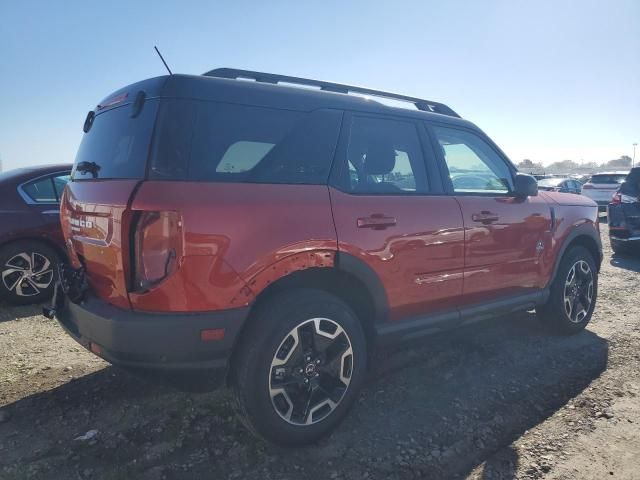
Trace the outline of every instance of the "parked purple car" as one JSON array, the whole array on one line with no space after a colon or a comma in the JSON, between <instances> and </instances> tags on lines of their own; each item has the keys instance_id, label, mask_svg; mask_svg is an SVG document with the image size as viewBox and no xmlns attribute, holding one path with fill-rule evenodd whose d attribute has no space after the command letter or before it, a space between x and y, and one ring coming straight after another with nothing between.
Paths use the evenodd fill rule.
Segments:
<instances>
[{"instance_id":1,"label":"parked purple car","mask_svg":"<svg viewBox=\"0 0 640 480\"><path fill-rule=\"evenodd\" d=\"M21 168L0 173L0 298L14 304L40 303L51 297L56 273L56 264L65 258L64 242L60 226L59 211L60 197L69 178L71 164Z\"/></svg>"}]
</instances>

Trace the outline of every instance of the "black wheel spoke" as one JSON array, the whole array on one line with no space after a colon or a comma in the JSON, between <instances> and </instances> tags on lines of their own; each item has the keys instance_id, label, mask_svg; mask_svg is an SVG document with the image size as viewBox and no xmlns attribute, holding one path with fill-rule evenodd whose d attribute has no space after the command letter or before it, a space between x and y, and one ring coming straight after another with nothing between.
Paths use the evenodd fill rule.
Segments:
<instances>
[{"instance_id":1,"label":"black wheel spoke","mask_svg":"<svg viewBox=\"0 0 640 480\"><path fill-rule=\"evenodd\" d=\"M300 382L301 381L292 376L290 376L286 378L281 380L273 380L272 382L273 388L284 388L292 386L297 386Z\"/></svg>"},{"instance_id":2,"label":"black wheel spoke","mask_svg":"<svg viewBox=\"0 0 640 480\"><path fill-rule=\"evenodd\" d=\"M572 304L572 308L571 315L573 319L577 318L578 311L578 307L580 304L578 295L573 296Z\"/></svg>"},{"instance_id":3,"label":"black wheel spoke","mask_svg":"<svg viewBox=\"0 0 640 480\"><path fill-rule=\"evenodd\" d=\"M342 395L346 389L342 382L331 377L323 376L324 377L319 383L318 388L325 394L327 398L337 403Z\"/></svg>"},{"instance_id":4,"label":"black wheel spoke","mask_svg":"<svg viewBox=\"0 0 640 480\"><path fill-rule=\"evenodd\" d=\"M315 338L314 340L315 335L313 331L308 326L304 326L307 328L299 328L299 333L302 347L304 354L310 354L315 351Z\"/></svg>"},{"instance_id":5,"label":"black wheel spoke","mask_svg":"<svg viewBox=\"0 0 640 480\"><path fill-rule=\"evenodd\" d=\"M314 389L310 389L307 398L302 414L302 422L306 424L308 417L312 404L312 400L316 391L315 388Z\"/></svg>"},{"instance_id":6,"label":"black wheel spoke","mask_svg":"<svg viewBox=\"0 0 640 480\"><path fill-rule=\"evenodd\" d=\"M339 337L325 350L325 361L328 365L340 359L343 354L351 347L343 338Z\"/></svg>"}]
</instances>

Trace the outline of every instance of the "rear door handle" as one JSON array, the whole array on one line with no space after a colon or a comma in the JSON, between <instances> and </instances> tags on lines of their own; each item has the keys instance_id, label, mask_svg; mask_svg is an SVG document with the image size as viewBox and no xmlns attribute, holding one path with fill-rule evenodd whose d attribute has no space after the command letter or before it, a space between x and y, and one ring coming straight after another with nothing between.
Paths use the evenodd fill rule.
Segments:
<instances>
[{"instance_id":1,"label":"rear door handle","mask_svg":"<svg viewBox=\"0 0 640 480\"><path fill-rule=\"evenodd\" d=\"M386 216L382 214L374 214L368 217L361 217L357 219L357 228L372 228L378 230L385 229L396 225L396 219L393 217Z\"/></svg>"},{"instance_id":2,"label":"rear door handle","mask_svg":"<svg viewBox=\"0 0 640 480\"><path fill-rule=\"evenodd\" d=\"M485 224L496 222L499 220L499 216L497 214L487 211L483 211L481 212L472 214L472 219L473 221Z\"/></svg>"}]
</instances>

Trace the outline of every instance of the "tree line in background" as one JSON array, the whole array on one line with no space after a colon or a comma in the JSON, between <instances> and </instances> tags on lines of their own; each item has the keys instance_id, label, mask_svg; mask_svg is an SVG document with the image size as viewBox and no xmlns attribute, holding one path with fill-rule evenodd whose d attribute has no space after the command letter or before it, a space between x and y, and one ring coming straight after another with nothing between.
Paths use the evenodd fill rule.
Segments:
<instances>
[{"instance_id":1,"label":"tree line in background","mask_svg":"<svg viewBox=\"0 0 640 480\"><path fill-rule=\"evenodd\" d=\"M547 173L589 173L597 171L618 170L629 170L632 165L632 158L626 155L624 155L619 158L608 161L600 164L596 162L590 162L578 163L572 160L566 160L555 162L544 167L541 163L534 162L529 159L524 159L516 165L521 172L538 174Z\"/></svg>"}]
</instances>

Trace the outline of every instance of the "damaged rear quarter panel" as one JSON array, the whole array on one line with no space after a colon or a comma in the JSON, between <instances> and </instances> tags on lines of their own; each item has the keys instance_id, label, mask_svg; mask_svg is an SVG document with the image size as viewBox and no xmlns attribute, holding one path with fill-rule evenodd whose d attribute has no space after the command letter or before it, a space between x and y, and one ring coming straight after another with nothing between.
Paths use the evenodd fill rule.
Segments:
<instances>
[{"instance_id":1,"label":"damaged rear quarter panel","mask_svg":"<svg viewBox=\"0 0 640 480\"><path fill-rule=\"evenodd\" d=\"M268 285L295 271L312 267L333 266L337 242L327 185L305 185L147 181L143 183L134 200L132 209L179 211L183 222L184 246L177 272L150 291L142 294L130 294L133 308L160 311L209 311L246 306Z\"/></svg>"}]
</instances>

